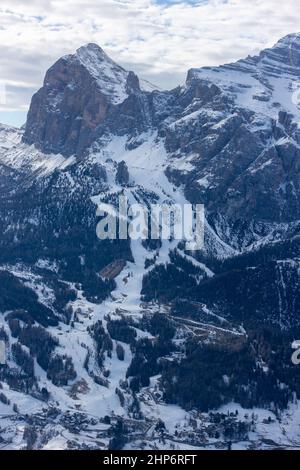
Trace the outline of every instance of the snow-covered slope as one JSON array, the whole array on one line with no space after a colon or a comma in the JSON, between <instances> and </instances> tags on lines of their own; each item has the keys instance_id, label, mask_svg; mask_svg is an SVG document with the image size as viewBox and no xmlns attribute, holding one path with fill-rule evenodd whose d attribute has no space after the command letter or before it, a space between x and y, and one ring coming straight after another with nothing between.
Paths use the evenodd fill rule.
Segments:
<instances>
[{"instance_id":1,"label":"snow-covered slope","mask_svg":"<svg viewBox=\"0 0 300 470\"><path fill-rule=\"evenodd\" d=\"M0 144L1 154L5 155L5 152L20 143L22 135L22 131L16 128L2 124L0 124Z\"/></svg>"},{"instance_id":2,"label":"snow-covered slope","mask_svg":"<svg viewBox=\"0 0 300 470\"><path fill-rule=\"evenodd\" d=\"M228 429L235 448L299 447L299 416L300 376L290 361L290 344L299 326L299 277L300 163L299 108L294 94L300 70L300 35L290 35L258 56L216 68L191 69L185 86L166 92L156 89L114 63L98 45L90 44L59 60L46 74L44 86L33 98L25 131L0 125L0 340L5 342L8 363L0 369L0 431L3 448L132 448L189 449L227 447ZM96 235L97 205L110 204L116 207L119 195L127 196L129 203L166 204L206 203L205 244L202 251L186 252L179 240L99 240Z\"/></svg>"},{"instance_id":3,"label":"snow-covered slope","mask_svg":"<svg viewBox=\"0 0 300 470\"><path fill-rule=\"evenodd\" d=\"M79 48L74 56L67 56L65 60L78 60L88 71L97 82L104 94L110 97L113 103L116 104L123 102L128 96L126 88L128 75L128 72L111 60L101 48L95 44L90 43Z\"/></svg>"},{"instance_id":4,"label":"snow-covered slope","mask_svg":"<svg viewBox=\"0 0 300 470\"><path fill-rule=\"evenodd\" d=\"M299 81L300 77L300 35L296 34L292 34L285 37L278 42L273 48L263 51L259 56L249 57L235 63L213 68L191 69L188 75L188 82L194 79L208 80L216 85L239 106L275 119L277 118L279 110L283 110L290 113L294 116L295 120L300 122L300 99L297 100L296 94L300 87Z\"/></svg>"},{"instance_id":5,"label":"snow-covered slope","mask_svg":"<svg viewBox=\"0 0 300 470\"><path fill-rule=\"evenodd\" d=\"M66 168L76 161L74 157L66 158L60 154L45 155L33 146L29 147L29 146L21 143L23 131L13 127L0 124L0 165L4 165L8 169L20 172L21 174L36 173L44 176L56 170L62 170Z\"/></svg>"}]
</instances>

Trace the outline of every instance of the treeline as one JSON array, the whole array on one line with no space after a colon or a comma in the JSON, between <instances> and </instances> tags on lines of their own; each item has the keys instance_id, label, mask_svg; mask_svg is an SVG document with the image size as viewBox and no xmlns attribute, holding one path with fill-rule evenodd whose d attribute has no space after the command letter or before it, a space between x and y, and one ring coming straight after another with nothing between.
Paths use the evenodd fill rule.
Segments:
<instances>
[{"instance_id":1,"label":"treeline","mask_svg":"<svg viewBox=\"0 0 300 470\"><path fill-rule=\"evenodd\" d=\"M172 341L176 331L167 317L163 314L157 313L150 317L144 317L140 325L143 327L153 335L152 340L146 337L138 340L131 344L131 350L133 354L132 360L127 370L126 376L128 378L131 390L136 393L143 387L149 386L151 377L157 375L162 371L161 358L174 352L175 347Z\"/></svg>"},{"instance_id":2,"label":"treeline","mask_svg":"<svg viewBox=\"0 0 300 470\"><path fill-rule=\"evenodd\" d=\"M226 403L235 402L246 408L274 406L274 411L285 409L295 396L300 397L300 369L292 364L291 357L291 337L283 335L275 330L263 329L250 332L247 340L241 342L239 346L222 346L214 344L204 344L192 339L186 345L186 356L183 360L171 361L165 360L163 364L162 384L165 400L169 403L176 403L188 410L194 408L204 411L215 409Z\"/></svg>"},{"instance_id":3,"label":"treeline","mask_svg":"<svg viewBox=\"0 0 300 470\"><path fill-rule=\"evenodd\" d=\"M155 300L161 302L168 302L177 297L181 297L183 292L197 286L197 282L196 277L200 270L181 256L180 256L175 252L169 255L172 262L167 264L168 265L160 264L143 277L143 284L141 293L143 300L148 301Z\"/></svg>"},{"instance_id":4,"label":"treeline","mask_svg":"<svg viewBox=\"0 0 300 470\"><path fill-rule=\"evenodd\" d=\"M19 279L7 271L0 271L0 312L16 310L20 309L25 310L30 313L31 317L40 324L46 327L50 325L53 326L58 326L58 321L51 309L40 303L37 295L33 290L23 285Z\"/></svg>"},{"instance_id":5,"label":"treeline","mask_svg":"<svg viewBox=\"0 0 300 470\"><path fill-rule=\"evenodd\" d=\"M300 319L298 314L300 310L299 263L287 262L277 262L276 259L286 259L289 254L296 257L299 246L299 239L292 242L288 242L260 249L251 253L225 260L215 261L215 265L210 264L215 273L214 277L208 278L197 268L175 252L170 255L171 264L157 266L143 277L142 295L145 301L157 301L158 303L171 302L175 303L185 301L204 303L216 314L239 324L243 323L247 327L253 327L258 324L270 326L275 325L284 329L300 328ZM191 303L188 309L193 312L194 308ZM283 249L287 247L287 254Z\"/></svg>"},{"instance_id":6,"label":"treeline","mask_svg":"<svg viewBox=\"0 0 300 470\"><path fill-rule=\"evenodd\" d=\"M97 362L100 368L102 368L104 364L105 356L105 352L110 357L112 352L113 347L113 343L110 336L104 328L101 320L99 320L89 328L89 332L94 340L96 348L96 356Z\"/></svg>"},{"instance_id":7,"label":"treeline","mask_svg":"<svg viewBox=\"0 0 300 470\"><path fill-rule=\"evenodd\" d=\"M31 326L22 327L18 332L14 331L15 335L19 340L12 345L12 351L13 357L17 365L20 366L25 376L34 380L34 357L40 367L47 372L47 377L54 385L61 386L66 385L77 377L71 358L65 355L60 355L55 352L55 349L59 344L58 340L51 335L50 333L40 326ZM30 355L26 350L22 345L29 349Z\"/></svg>"}]
</instances>

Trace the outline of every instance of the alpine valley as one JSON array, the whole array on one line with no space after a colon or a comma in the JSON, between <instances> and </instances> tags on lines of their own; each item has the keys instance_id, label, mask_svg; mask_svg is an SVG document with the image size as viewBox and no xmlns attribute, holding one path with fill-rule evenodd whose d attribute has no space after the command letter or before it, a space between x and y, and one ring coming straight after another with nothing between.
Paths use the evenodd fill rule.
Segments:
<instances>
[{"instance_id":1,"label":"alpine valley","mask_svg":"<svg viewBox=\"0 0 300 470\"><path fill-rule=\"evenodd\" d=\"M225 66L189 70L184 85L165 92L117 65L98 45L89 44L58 60L47 72L41 89L33 96L26 123L21 130L0 124L0 340L6 349L0 369L0 448L5 449L281 449L300 448L300 367L292 363L292 343L300 338L300 34L291 34L260 54ZM185 251L185 243L174 240L99 240L96 234L98 203L115 205L122 194L131 202L166 204L205 204L205 245L201 251Z\"/></svg>"}]
</instances>

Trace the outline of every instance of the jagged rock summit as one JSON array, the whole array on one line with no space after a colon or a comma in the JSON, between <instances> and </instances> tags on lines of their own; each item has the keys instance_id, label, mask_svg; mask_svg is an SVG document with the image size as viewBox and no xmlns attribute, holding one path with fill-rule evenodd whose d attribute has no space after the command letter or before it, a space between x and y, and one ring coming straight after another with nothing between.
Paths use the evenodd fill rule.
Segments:
<instances>
[{"instance_id":1,"label":"jagged rock summit","mask_svg":"<svg viewBox=\"0 0 300 470\"><path fill-rule=\"evenodd\" d=\"M300 120L300 103L296 103L292 98L292 94L294 89L299 86L300 72L300 33L295 33L287 36L278 41L273 48L263 50L258 56L249 56L245 59L240 60L234 63L216 67L206 67L199 69L192 69L188 72L187 83L189 84L195 80L206 80L215 84L240 107L248 109L257 113L261 113L273 118L277 118L279 110L283 109L292 114Z\"/></svg>"},{"instance_id":2,"label":"jagged rock summit","mask_svg":"<svg viewBox=\"0 0 300 470\"><path fill-rule=\"evenodd\" d=\"M61 153L65 155L81 154L105 132L117 134L137 134L153 127L159 127L164 120L163 128L181 112L186 116L186 110L194 109L196 100L201 101L202 106L218 97L220 110L231 103L240 110L255 113L257 117L264 116L277 120L280 111L290 114L300 121L300 104L292 97L300 79L300 33L289 35L280 40L274 47L263 51L257 56L251 57L218 67L208 67L189 69L185 87L166 92L159 91L153 86L139 80L133 72L129 72L117 64L97 45L91 43L79 48L75 54L62 57L47 71L43 87L33 96L23 138L24 142L34 145L45 153Z\"/></svg>"},{"instance_id":3,"label":"jagged rock summit","mask_svg":"<svg viewBox=\"0 0 300 470\"><path fill-rule=\"evenodd\" d=\"M291 344L300 330L300 197L300 144L298 104L294 94L299 82L299 35L290 35L259 55L230 65L190 70L186 84L168 92L145 87L142 81L113 62L98 46L90 44L59 60L48 70L43 87L33 97L23 140L23 130L0 125L0 342L5 343L8 364L0 370L1 447L16 449L100 449L127 448L190 449L221 448L229 437L237 445L260 449L299 446L299 426L300 370L291 362ZM126 196L130 204L161 205L205 203L205 242L202 251L186 251L179 239L153 240L115 238L101 241L97 235L101 208L117 209L120 195Z\"/></svg>"},{"instance_id":4,"label":"jagged rock summit","mask_svg":"<svg viewBox=\"0 0 300 470\"><path fill-rule=\"evenodd\" d=\"M77 50L75 54L62 57L47 71L43 86L33 97L29 111L23 140L27 143L34 144L44 152L62 153L68 155L81 153L93 140L92 136L98 125L105 121L111 110L127 99L129 95L140 91L139 80L133 72L128 72L118 65L96 44L88 44Z\"/></svg>"},{"instance_id":5,"label":"jagged rock summit","mask_svg":"<svg viewBox=\"0 0 300 470\"><path fill-rule=\"evenodd\" d=\"M65 156L76 155L82 156L103 136L127 136L129 149L142 143L145 131L156 132L163 141L169 156L167 174L176 184L185 186L186 197L193 202L203 201L210 212L221 213L234 220L247 218L272 222L288 222L298 220L300 205L299 199L300 123L300 101L296 100L300 77L300 34L292 34L283 38L272 48L262 51L259 55L226 65L189 70L185 85L170 91L144 90L135 74L127 71L118 65L96 44L89 44L78 49L75 54L62 57L47 72L43 86L33 97L23 138L24 142L33 144L44 153L60 153Z\"/></svg>"}]
</instances>

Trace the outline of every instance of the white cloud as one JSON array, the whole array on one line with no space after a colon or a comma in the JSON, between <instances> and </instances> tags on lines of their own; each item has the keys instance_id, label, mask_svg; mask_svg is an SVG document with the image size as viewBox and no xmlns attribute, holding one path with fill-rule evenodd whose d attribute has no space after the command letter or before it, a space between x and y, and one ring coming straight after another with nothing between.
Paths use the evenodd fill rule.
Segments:
<instances>
[{"instance_id":1,"label":"white cloud","mask_svg":"<svg viewBox=\"0 0 300 470\"><path fill-rule=\"evenodd\" d=\"M89 42L95 42L102 46L117 62L164 87L172 87L182 82L189 68L207 65L215 65L232 61L250 54L254 54L263 48L271 45L284 35L298 30L298 20L299 0L287 0L279 4L278 0L211 0L195 2L192 6L193 1L141 0L1 0L0 9L0 80L5 82L8 93L6 111L19 111L28 107L32 92L41 85L46 69L63 54L70 53L83 44Z\"/></svg>"}]
</instances>

